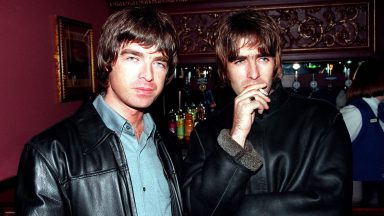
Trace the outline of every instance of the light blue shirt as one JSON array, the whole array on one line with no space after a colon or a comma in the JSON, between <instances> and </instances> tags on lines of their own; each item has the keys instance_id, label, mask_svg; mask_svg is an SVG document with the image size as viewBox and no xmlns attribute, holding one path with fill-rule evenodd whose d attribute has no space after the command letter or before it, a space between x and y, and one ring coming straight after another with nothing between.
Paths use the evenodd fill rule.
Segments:
<instances>
[{"instance_id":1,"label":"light blue shirt","mask_svg":"<svg viewBox=\"0 0 384 216\"><path fill-rule=\"evenodd\" d=\"M102 96L98 95L93 104L97 111L108 128L114 131L121 140L128 165L130 177L132 183L136 207L138 216L172 216L170 192L167 180L164 173L162 164L157 153L157 147L154 142L154 135L156 127L149 113L144 114L144 127L139 142L137 140L135 136L134 129L131 124L106 104Z\"/></svg>"}]
</instances>

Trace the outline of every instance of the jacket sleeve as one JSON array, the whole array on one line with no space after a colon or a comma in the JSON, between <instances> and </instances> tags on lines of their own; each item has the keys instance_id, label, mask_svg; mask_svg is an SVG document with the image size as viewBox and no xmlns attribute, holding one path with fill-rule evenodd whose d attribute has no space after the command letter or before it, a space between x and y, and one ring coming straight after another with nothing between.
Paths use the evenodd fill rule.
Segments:
<instances>
[{"instance_id":1,"label":"jacket sleeve","mask_svg":"<svg viewBox=\"0 0 384 216\"><path fill-rule=\"evenodd\" d=\"M233 141L229 140L225 130L221 131L220 135L213 131L208 129L209 127L199 125L192 133L189 154L185 160L186 170L185 180L183 186L184 199L186 210L192 215L233 215L243 198L247 183L249 179L261 165L261 158L252 148L245 152L240 149L235 147L239 145ZM200 137L201 132L208 136ZM204 145L202 142L202 137L204 140ZM220 144L216 141L220 139Z\"/></svg>"},{"instance_id":2,"label":"jacket sleeve","mask_svg":"<svg viewBox=\"0 0 384 216\"><path fill-rule=\"evenodd\" d=\"M63 194L61 189L60 191L60 185L51 167L48 163L46 158L30 143L24 147L19 164L17 177L16 196L16 214L26 216L32 215L47 216L56 215L54 216L66 215L70 215L70 212L65 212L63 205Z\"/></svg>"},{"instance_id":3,"label":"jacket sleeve","mask_svg":"<svg viewBox=\"0 0 384 216\"><path fill-rule=\"evenodd\" d=\"M337 115L330 127L323 130L322 138L315 147L313 163L306 174L309 176L302 176L302 180L298 180L301 186L289 186L295 189L279 187L279 190L267 193L248 195L244 197L235 215L271 215L318 216L318 215L327 216L332 216L351 215L351 196L352 187L351 164L351 144L349 136L341 115ZM279 178L276 169L274 173L275 178Z\"/></svg>"}]
</instances>

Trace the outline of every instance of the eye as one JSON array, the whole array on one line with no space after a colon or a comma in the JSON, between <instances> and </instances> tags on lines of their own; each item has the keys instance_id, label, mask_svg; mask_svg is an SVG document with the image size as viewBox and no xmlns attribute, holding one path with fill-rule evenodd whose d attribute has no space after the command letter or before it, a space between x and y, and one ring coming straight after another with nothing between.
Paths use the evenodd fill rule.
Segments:
<instances>
[{"instance_id":1,"label":"eye","mask_svg":"<svg viewBox=\"0 0 384 216\"><path fill-rule=\"evenodd\" d=\"M138 61L138 58L135 56L128 56L127 55L126 60L131 61Z\"/></svg>"},{"instance_id":2,"label":"eye","mask_svg":"<svg viewBox=\"0 0 384 216\"><path fill-rule=\"evenodd\" d=\"M244 61L242 60L238 60L234 61L234 64L240 64Z\"/></svg>"},{"instance_id":3,"label":"eye","mask_svg":"<svg viewBox=\"0 0 384 216\"><path fill-rule=\"evenodd\" d=\"M163 61L157 61L153 63L155 64L155 66L159 68L166 69L168 68L168 66L167 62Z\"/></svg>"},{"instance_id":4,"label":"eye","mask_svg":"<svg viewBox=\"0 0 384 216\"><path fill-rule=\"evenodd\" d=\"M262 56L258 58L257 61L257 62L265 64L269 63L272 59L272 57L266 56Z\"/></svg>"},{"instance_id":5,"label":"eye","mask_svg":"<svg viewBox=\"0 0 384 216\"><path fill-rule=\"evenodd\" d=\"M236 65L241 64L245 62L245 59L243 58L239 59L237 59L232 62Z\"/></svg>"},{"instance_id":6,"label":"eye","mask_svg":"<svg viewBox=\"0 0 384 216\"><path fill-rule=\"evenodd\" d=\"M268 62L270 60L269 57L260 57L258 60L262 62Z\"/></svg>"}]
</instances>

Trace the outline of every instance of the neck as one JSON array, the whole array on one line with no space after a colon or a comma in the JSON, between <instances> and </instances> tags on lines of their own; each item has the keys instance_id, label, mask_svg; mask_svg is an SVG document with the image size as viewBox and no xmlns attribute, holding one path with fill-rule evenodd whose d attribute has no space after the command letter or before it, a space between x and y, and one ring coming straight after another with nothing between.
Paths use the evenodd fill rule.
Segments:
<instances>
[{"instance_id":1,"label":"neck","mask_svg":"<svg viewBox=\"0 0 384 216\"><path fill-rule=\"evenodd\" d=\"M125 115L119 114L121 115L131 124L134 129L136 138L139 142L144 126L144 117L143 119L144 113L142 112L136 111L138 112L127 112L123 114Z\"/></svg>"},{"instance_id":2,"label":"neck","mask_svg":"<svg viewBox=\"0 0 384 216\"><path fill-rule=\"evenodd\" d=\"M144 123L143 118L140 123L138 123L135 125L133 125L135 133L135 136L138 142L139 142L144 126Z\"/></svg>"},{"instance_id":3,"label":"neck","mask_svg":"<svg viewBox=\"0 0 384 216\"><path fill-rule=\"evenodd\" d=\"M139 140L143 130L144 126L144 121L143 117L144 115L144 111L140 109L136 109L127 105L123 103L122 103L114 97L113 97L108 94L106 94L104 98L105 102L114 110L121 116L129 122L133 127L135 131L135 135L137 139L138 140Z\"/></svg>"}]
</instances>

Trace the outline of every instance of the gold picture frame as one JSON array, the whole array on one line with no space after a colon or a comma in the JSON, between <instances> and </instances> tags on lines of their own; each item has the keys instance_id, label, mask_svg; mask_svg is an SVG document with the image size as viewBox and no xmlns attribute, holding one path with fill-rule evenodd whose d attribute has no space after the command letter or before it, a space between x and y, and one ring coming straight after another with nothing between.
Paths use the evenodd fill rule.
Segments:
<instances>
[{"instance_id":1,"label":"gold picture frame","mask_svg":"<svg viewBox=\"0 0 384 216\"><path fill-rule=\"evenodd\" d=\"M79 100L83 100L95 92L95 76L93 58L93 30L91 25L87 23L67 18L61 16L57 16L56 37L56 52L55 56L57 64L57 85L59 100L61 102L66 102Z\"/></svg>"}]
</instances>

